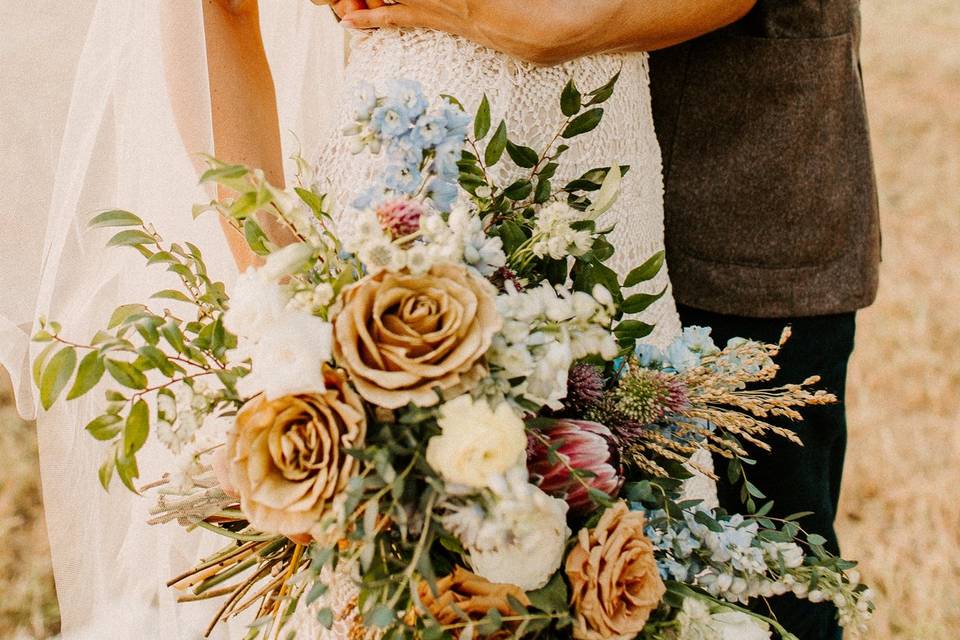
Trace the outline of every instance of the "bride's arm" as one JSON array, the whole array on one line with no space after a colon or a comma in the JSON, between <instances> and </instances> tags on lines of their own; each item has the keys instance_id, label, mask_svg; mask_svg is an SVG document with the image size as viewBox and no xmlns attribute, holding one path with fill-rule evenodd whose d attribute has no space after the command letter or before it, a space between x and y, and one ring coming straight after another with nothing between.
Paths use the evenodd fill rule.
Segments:
<instances>
[{"instance_id":1,"label":"bride's arm","mask_svg":"<svg viewBox=\"0 0 960 640\"><path fill-rule=\"evenodd\" d=\"M520 58L540 64L556 64L590 54L619 51L648 51L663 48L691 39L729 24L744 16L755 4L757 0L521 0L398 0L399 4L346 14L344 25L354 28L373 28L389 26L420 26L453 33Z\"/></svg>"},{"instance_id":2,"label":"bride's arm","mask_svg":"<svg viewBox=\"0 0 960 640\"><path fill-rule=\"evenodd\" d=\"M283 164L275 90L261 36L257 0L202 0L203 7L215 154L222 160L262 168L268 180L279 186L284 184ZM231 250L241 270L258 263L259 259L248 247L239 233L222 221ZM264 214L258 219L268 236L279 244L288 244L293 239L289 232Z\"/></svg>"}]
</instances>

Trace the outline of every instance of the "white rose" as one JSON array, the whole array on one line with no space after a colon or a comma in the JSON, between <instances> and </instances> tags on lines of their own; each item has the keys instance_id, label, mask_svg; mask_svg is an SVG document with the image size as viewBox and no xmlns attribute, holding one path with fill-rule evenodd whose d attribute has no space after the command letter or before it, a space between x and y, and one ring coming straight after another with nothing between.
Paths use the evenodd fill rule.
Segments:
<instances>
[{"instance_id":1,"label":"white rose","mask_svg":"<svg viewBox=\"0 0 960 640\"><path fill-rule=\"evenodd\" d=\"M710 625L717 633L721 640L769 640L772 636L769 625L747 614L737 611L723 611L725 612L712 614Z\"/></svg>"},{"instance_id":2,"label":"white rose","mask_svg":"<svg viewBox=\"0 0 960 640\"><path fill-rule=\"evenodd\" d=\"M239 355L251 358L253 371L238 382L238 390L242 395L250 397L263 392L269 400L289 395L321 392L326 389L321 365L330 360L332 351L332 324L307 313L288 310L264 330L257 341L245 341L239 350Z\"/></svg>"},{"instance_id":3,"label":"white rose","mask_svg":"<svg viewBox=\"0 0 960 640\"><path fill-rule=\"evenodd\" d=\"M438 423L442 431L441 435L431 438L426 451L427 462L448 482L479 488L487 487L491 476L505 473L509 469L525 461L527 442L523 421L507 403L500 403L494 411L484 399L474 400L468 395L462 395L444 404L441 408Z\"/></svg>"},{"instance_id":4,"label":"white rose","mask_svg":"<svg viewBox=\"0 0 960 640\"><path fill-rule=\"evenodd\" d=\"M298 242L286 246L279 250L272 253L267 257L265 265L258 270L267 281L277 281L283 277L299 271L313 255L314 248L306 243Z\"/></svg>"},{"instance_id":5,"label":"white rose","mask_svg":"<svg viewBox=\"0 0 960 640\"><path fill-rule=\"evenodd\" d=\"M528 592L544 587L561 565L570 531L566 521L568 506L565 501L552 497L522 479L525 473L517 471L509 474L509 488L496 491L499 497L490 510L487 523L493 535L485 537L482 526L475 547L468 546L472 568L479 575L494 583L515 585ZM505 482L501 477L495 485Z\"/></svg>"},{"instance_id":6,"label":"white rose","mask_svg":"<svg viewBox=\"0 0 960 640\"><path fill-rule=\"evenodd\" d=\"M288 297L277 283L269 280L259 270L249 269L238 277L229 304L229 309L224 315L224 324L229 331L241 336L255 339L281 316L288 301Z\"/></svg>"}]
</instances>

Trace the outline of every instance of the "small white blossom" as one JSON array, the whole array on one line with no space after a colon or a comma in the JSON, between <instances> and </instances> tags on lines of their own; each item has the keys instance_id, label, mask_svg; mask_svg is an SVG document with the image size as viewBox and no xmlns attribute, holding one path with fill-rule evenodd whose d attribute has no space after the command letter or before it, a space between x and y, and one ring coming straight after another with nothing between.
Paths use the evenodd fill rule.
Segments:
<instances>
[{"instance_id":1,"label":"small white blossom","mask_svg":"<svg viewBox=\"0 0 960 640\"><path fill-rule=\"evenodd\" d=\"M277 320L283 313L289 297L275 281L267 279L259 270L249 269L238 277L230 299L230 306L223 318L224 324L228 330L240 336L253 337L258 335Z\"/></svg>"},{"instance_id":2,"label":"small white blossom","mask_svg":"<svg viewBox=\"0 0 960 640\"><path fill-rule=\"evenodd\" d=\"M269 399L290 395L321 392L325 389L322 364L330 359L332 354L332 325L319 318L303 312L287 311L260 334L257 340L242 339L238 349L232 353L233 359L251 358L252 372L238 381L238 389L244 396L252 396L262 392Z\"/></svg>"},{"instance_id":3,"label":"small white blossom","mask_svg":"<svg viewBox=\"0 0 960 640\"><path fill-rule=\"evenodd\" d=\"M449 523L458 531L476 573L494 583L513 584L528 592L544 586L561 565L567 540L570 534L566 521L567 505L565 501L550 496L527 482L526 469L519 465L491 482L493 497L484 516L480 517L482 511L467 507L456 514Z\"/></svg>"}]
</instances>

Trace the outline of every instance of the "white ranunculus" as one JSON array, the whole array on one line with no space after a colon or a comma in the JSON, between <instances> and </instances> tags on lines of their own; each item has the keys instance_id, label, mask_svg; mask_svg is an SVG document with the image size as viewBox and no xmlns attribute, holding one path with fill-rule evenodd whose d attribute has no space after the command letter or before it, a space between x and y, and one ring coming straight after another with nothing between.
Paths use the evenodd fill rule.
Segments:
<instances>
[{"instance_id":1,"label":"white ranunculus","mask_svg":"<svg viewBox=\"0 0 960 640\"><path fill-rule=\"evenodd\" d=\"M244 396L252 396L263 392L269 400L288 395L322 392L325 388L322 364L330 360L332 351L332 324L305 312L287 310L264 329L256 341L242 341L239 355L251 358L252 372L238 382L238 389Z\"/></svg>"},{"instance_id":2,"label":"white ranunculus","mask_svg":"<svg viewBox=\"0 0 960 640\"><path fill-rule=\"evenodd\" d=\"M544 587L561 565L570 531L566 521L568 506L565 501L552 497L525 481L525 469L517 468L494 482L495 502L490 508L485 522L473 540L465 541L474 572L494 583L515 585L527 592Z\"/></svg>"},{"instance_id":3,"label":"white ranunculus","mask_svg":"<svg viewBox=\"0 0 960 640\"><path fill-rule=\"evenodd\" d=\"M224 324L229 331L243 337L258 339L260 333L270 326L281 316L289 298L277 283L266 278L258 269L248 269L238 277L230 298L229 309L224 315Z\"/></svg>"},{"instance_id":4,"label":"white ranunculus","mask_svg":"<svg viewBox=\"0 0 960 640\"><path fill-rule=\"evenodd\" d=\"M486 488L492 476L502 474L525 460L527 441L523 421L507 403L500 403L494 410L485 399L475 400L468 395L462 395L444 404L441 408L438 423L442 431L441 435L432 437L425 452L428 463L448 482L478 488Z\"/></svg>"},{"instance_id":5,"label":"white ranunculus","mask_svg":"<svg viewBox=\"0 0 960 640\"><path fill-rule=\"evenodd\" d=\"M748 614L737 611L724 611L724 612L712 614L710 625L717 633L720 640L769 640L772 636L769 625Z\"/></svg>"}]
</instances>

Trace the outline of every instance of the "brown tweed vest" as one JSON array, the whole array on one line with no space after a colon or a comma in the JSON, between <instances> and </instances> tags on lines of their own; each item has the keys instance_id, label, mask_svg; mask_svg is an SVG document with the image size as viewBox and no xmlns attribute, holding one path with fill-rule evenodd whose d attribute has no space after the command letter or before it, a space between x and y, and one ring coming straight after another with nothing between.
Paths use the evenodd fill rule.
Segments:
<instances>
[{"instance_id":1,"label":"brown tweed vest","mask_svg":"<svg viewBox=\"0 0 960 640\"><path fill-rule=\"evenodd\" d=\"M714 312L755 317L808 316L852 311L870 304L876 295L880 244L877 196L859 62L860 17L858 0L761 0L745 18L723 30L651 55L654 118L664 157L667 257L678 302Z\"/></svg>"}]
</instances>

